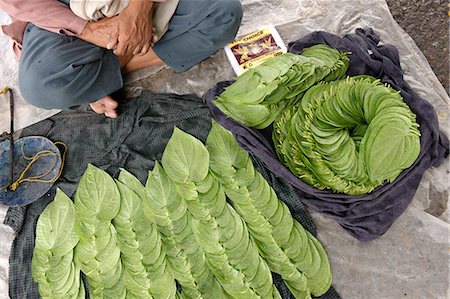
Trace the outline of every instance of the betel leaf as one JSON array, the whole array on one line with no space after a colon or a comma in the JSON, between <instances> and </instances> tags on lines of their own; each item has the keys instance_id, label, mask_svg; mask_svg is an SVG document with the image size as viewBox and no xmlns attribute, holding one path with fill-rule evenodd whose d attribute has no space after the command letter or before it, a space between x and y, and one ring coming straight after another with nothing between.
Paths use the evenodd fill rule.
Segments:
<instances>
[{"instance_id":1,"label":"betel leaf","mask_svg":"<svg viewBox=\"0 0 450 299\"><path fill-rule=\"evenodd\" d=\"M150 200L144 202L144 211L155 223L161 235L163 247L165 252L171 273L182 287L182 295L191 298L218 298L221 289L206 263L205 253L195 239L191 227L192 217L187 210L187 206L185 201L176 191L174 182L170 180L164 169L156 162L154 168L147 179L146 188L149 192Z\"/></svg>"},{"instance_id":2,"label":"betel leaf","mask_svg":"<svg viewBox=\"0 0 450 299\"><path fill-rule=\"evenodd\" d=\"M201 141L190 135L175 127L172 135L164 151L162 158L162 164L169 177L176 182L185 183L189 181L198 182L202 181L206 176L208 172L209 154Z\"/></svg>"},{"instance_id":3,"label":"betel leaf","mask_svg":"<svg viewBox=\"0 0 450 299\"><path fill-rule=\"evenodd\" d=\"M120 256L120 250L117 243L117 233L111 223L109 229L109 236L104 236L101 234L95 233L90 239L80 240L75 249L75 261L80 267L83 272L86 276L90 287L90 294L101 297L104 296L106 291L113 289L117 290L117 285L121 284L123 268ZM108 243L100 248L98 241L104 238L108 238ZM103 245L105 243L100 241Z\"/></svg>"},{"instance_id":4,"label":"betel leaf","mask_svg":"<svg viewBox=\"0 0 450 299\"><path fill-rule=\"evenodd\" d=\"M176 221L184 217L187 209L186 203L178 194L176 190L175 185L171 182L159 163L156 161L153 171L150 172L146 183L146 187L150 200L145 201L143 206L146 216L159 226L169 226L174 221Z\"/></svg>"},{"instance_id":5,"label":"betel leaf","mask_svg":"<svg viewBox=\"0 0 450 299\"><path fill-rule=\"evenodd\" d=\"M36 228L36 235L35 246L32 259L32 274L33 278L39 285L39 293L44 298L78 298L80 294L84 296L84 286L80 281L80 269L73 262L73 250L79 240L74 230L75 209L71 200L58 188L54 200L45 208L38 220Z\"/></svg>"},{"instance_id":6,"label":"betel leaf","mask_svg":"<svg viewBox=\"0 0 450 299\"><path fill-rule=\"evenodd\" d=\"M122 199L120 209L113 221L114 226L118 233L118 245L121 251L121 258L130 262L124 264L124 282L127 289L127 293L143 298L153 298L150 289L151 282L148 276L145 268L143 264L143 254L139 251L139 246L134 228L136 222L140 221L141 214L141 201L137 194L124 184L118 181L116 181Z\"/></svg>"},{"instance_id":7,"label":"betel leaf","mask_svg":"<svg viewBox=\"0 0 450 299\"><path fill-rule=\"evenodd\" d=\"M118 246L118 237L115 229L111 222L118 212L120 208L120 194L115 182L107 173L90 164L82 177L75 195L75 207L76 211L75 226L77 232L80 236L80 241L75 249L75 260L87 278L90 288L90 295L95 298L105 297L107 293L114 293L118 296L125 296L126 292L122 277L123 275L123 268L120 256L120 250Z\"/></svg>"},{"instance_id":8,"label":"betel leaf","mask_svg":"<svg viewBox=\"0 0 450 299\"><path fill-rule=\"evenodd\" d=\"M293 219L286 205L278 199L275 192L264 179L253 167L251 160L247 160L247 165L234 165L230 159L229 164L216 162L222 160L223 156L237 155L238 151L243 151L234 139L229 139L229 132L214 122L210 135L207 139L206 145L210 152L211 167L214 171L214 176L219 177L219 182L229 182L233 180L221 178L222 174L221 168L235 168L234 174L230 175L234 178L235 185L223 183L225 191L239 215L243 218L248 226L251 235L260 252L273 272L280 274L289 288L296 298L310 298L311 294L319 296L325 293L331 285L331 273L328 259L325 252L319 242L309 240L314 237L307 234L302 226ZM219 147L213 146L217 143L215 139L223 140L228 138L228 146ZM253 172L252 176L238 174ZM323 268L320 276L316 273Z\"/></svg>"},{"instance_id":9,"label":"betel leaf","mask_svg":"<svg viewBox=\"0 0 450 299\"><path fill-rule=\"evenodd\" d=\"M330 81L343 78L348 67L348 59L346 53L342 53L325 45L315 45L307 49L300 55L287 53L271 58L258 66L237 77L235 82L229 86L214 100L214 104L227 115L246 126L262 129L268 126L288 107L296 103L303 93L314 84L321 81Z\"/></svg>"},{"instance_id":10,"label":"betel leaf","mask_svg":"<svg viewBox=\"0 0 450 299\"><path fill-rule=\"evenodd\" d=\"M225 291L233 297L238 298L268 297L278 292L273 290L271 274L267 267L260 267L260 263L266 264L260 257L257 250L249 238L245 225L237 214L226 202L225 195L211 175L207 175L203 181L195 184L177 183L179 194L187 203L188 210L193 215L192 228L196 240L205 252L208 263L212 272ZM223 292L219 286L213 298L224 297ZM184 190L195 190L196 196L192 197Z\"/></svg>"},{"instance_id":11,"label":"betel leaf","mask_svg":"<svg viewBox=\"0 0 450 299\"><path fill-rule=\"evenodd\" d=\"M111 177L104 171L90 164L81 178L79 185L75 194L75 203L78 215L89 223L111 221L116 215L119 210L120 204L120 196L116 185Z\"/></svg>"},{"instance_id":12,"label":"betel leaf","mask_svg":"<svg viewBox=\"0 0 450 299\"><path fill-rule=\"evenodd\" d=\"M402 107L393 107L375 116L367 131L367 137L364 141L364 146L366 167L370 178L373 180L383 182L384 180L393 181L404 168L410 166L416 159L420 151L420 143L416 142L418 139L418 134L411 134L413 123L408 114L408 110Z\"/></svg>"},{"instance_id":13,"label":"betel leaf","mask_svg":"<svg viewBox=\"0 0 450 299\"><path fill-rule=\"evenodd\" d=\"M47 281L50 282L57 282L59 283L65 280L64 277L69 275L69 273L66 269L70 269L72 261L73 261L73 250L67 254L63 256L59 259L53 257L49 262L49 263L51 270L46 273Z\"/></svg>"},{"instance_id":14,"label":"betel leaf","mask_svg":"<svg viewBox=\"0 0 450 299\"><path fill-rule=\"evenodd\" d=\"M250 298L257 297L266 298L279 297L277 290L272 284L272 279L270 271L265 262L259 255L257 249L249 237L245 224L231 206L226 203L225 195L222 188L213 188L211 191L218 194L214 195L210 195L206 193L199 196L198 202L207 212L209 217L205 219L201 218L194 219L192 225L195 237L202 246L206 253L211 269L226 292L234 298ZM188 207L196 203L192 201L188 201Z\"/></svg>"},{"instance_id":15,"label":"betel leaf","mask_svg":"<svg viewBox=\"0 0 450 299\"><path fill-rule=\"evenodd\" d=\"M420 152L420 135L414 114L403 101L398 92L369 76L358 76L339 81L319 84L309 89L303 96L300 102L285 112L274 124L273 137L278 157L293 173L305 182L319 189L329 189L333 191L353 195L367 194L386 181L391 183L405 169L411 166Z\"/></svg>"},{"instance_id":16,"label":"betel leaf","mask_svg":"<svg viewBox=\"0 0 450 299\"><path fill-rule=\"evenodd\" d=\"M224 168L231 165L235 165L239 168L244 168L247 164L249 160L249 154L245 151L237 150L235 146L236 142L231 132L225 130L213 120L212 122L212 126L207 138L206 145L208 151L210 155L214 155L215 159L214 160L210 159L210 166L212 163L217 164L217 168ZM231 171L231 175L235 173L235 171Z\"/></svg>"},{"instance_id":17,"label":"betel leaf","mask_svg":"<svg viewBox=\"0 0 450 299\"><path fill-rule=\"evenodd\" d=\"M78 237L75 232L73 226L75 215L75 209L72 201L59 188L57 190L54 201L48 205L39 218L36 227L36 235L35 248L42 251L48 251L52 252L52 255L61 256L65 255L74 248L78 241Z\"/></svg>"},{"instance_id":18,"label":"betel leaf","mask_svg":"<svg viewBox=\"0 0 450 299\"><path fill-rule=\"evenodd\" d=\"M165 253L162 249L162 244L160 235L157 230L156 225L149 220L145 215L143 208L145 202L151 200L147 190L136 177L122 168L118 180L124 184L118 186L122 196L122 202L128 198L134 198L131 200L137 207L136 212L129 216L130 223L130 227L133 233L130 232L125 239L129 240L133 239L136 240L138 247L134 253L140 252L139 260L145 268L146 274L150 282L150 293L157 298L175 298L176 292L176 286L174 278L169 272L166 265L166 258ZM130 263L124 263L124 267L130 267ZM121 214L120 210L115 220ZM125 198L122 192L128 195Z\"/></svg>"}]
</instances>

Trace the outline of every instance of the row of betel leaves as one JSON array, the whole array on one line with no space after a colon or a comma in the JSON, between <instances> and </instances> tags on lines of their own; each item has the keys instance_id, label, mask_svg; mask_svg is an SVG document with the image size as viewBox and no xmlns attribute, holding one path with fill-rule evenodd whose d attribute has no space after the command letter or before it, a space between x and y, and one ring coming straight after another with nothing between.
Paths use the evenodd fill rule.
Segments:
<instances>
[{"instance_id":1,"label":"row of betel leaves","mask_svg":"<svg viewBox=\"0 0 450 299\"><path fill-rule=\"evenodd\" d=\"M356 80L350 78L341 82L348 67L347 55L325 45L316 45L305 49L301 55L285 54L273 58L237 77L236 82L225 89L213 102L226 114L246 126L262 129L274 122L273 139L279 159L295 175L308 184L322 190L326 189L351 195L360 195L368 193L384 183L394 181L403 170L411 166L418 157L420 150L419 132L415 117L398 92L367 76L360 77Z\"/></svg>"},{"instance_id":2,"label":"row of betel leaves","mask_svg":"<svg viewBox=\"0 0 450 299\"><path fill-rule=\"evenodd\" d=\"M349 64L349 60L346 54L322 44L318 44L305 49L301 55L288 53L282 54L271 59L237 77L235 82L229 86L214 100L214 104L227 115L246 126L261 129L268 126L287 108L299 101L306 90L318 82L322 81L326 82L344 78Z\"/></svg>"},{"instance_id":3,"label":"row of betel leaves","mask_svg":"<svg viewBox=\"0 0 450 299\"><path fill-rule=\"evenodd\" d=\"M393 182L403 170L411 166L420 154L420 134L415 114L408 107L399 93L371 76L358 76L326 83L319 83L308 90L298 104L286 109L274 123L273 138L279 159L297 176L309 184L321 189L329 188L336 191L352 195L360 195L370 192L386 181Z\"/></svg>"},{"instance_id":4,"label":"row of betel leaves","mask_svg":"<svg viewBox=\"0 0 450 299\"><path fill-rule=\"evenodd\" d=\"M286 205L278 199L276 193L254 167L247 153L239 147L230 133L214 122L206 144L176 128L163 154L161 166L157 161L144 186L131 174L123 169L116 181L103 171L90 164L81 179L73 202L59 190L53 202L48 205L38 220L32 266L33 277L39 284L39 292L43 298L84 298L84 288L80 278L80 270L86 275L91 298L280 298L279 293L272 283L271 271L280 274L296 299L323 295L331 285L331 272L328 258L321 244L292 217Z\"/></svg>"}]
</instances>

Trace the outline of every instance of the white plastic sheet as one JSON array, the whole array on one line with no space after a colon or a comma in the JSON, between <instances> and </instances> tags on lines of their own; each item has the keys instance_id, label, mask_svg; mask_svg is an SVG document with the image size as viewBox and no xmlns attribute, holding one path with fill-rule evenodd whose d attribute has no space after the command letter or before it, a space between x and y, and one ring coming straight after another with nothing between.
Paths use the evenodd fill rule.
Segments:
<instances>
[{"instance_id":1,"label":"white plastic sheet","mask_svg":"<svg viewBox=\"0 0 450 299\"><path fill-rule=\"evenodd\" d=\"M334 275L334 285L343 298L450 298L449 283L449 213L446 209L450 180L450 164L448 160L438 168L427 171L412 203L393 225L385 235L369 243L363 243L351 237L331 219L313 212L319 236L329 255ZM425 58L414 42L398 25L393 19L384 0L243 0L244 18L239 34L248 33L266 25L275 25L286 43L297 39L312 31L323 30L339 35L351 33L358 27L372 27L384 43L394 44L399 50L406 80L419 94L436 108L441 128L449 133L449 97L429 66ZM222 50L211 58L183 73L177 74L167 69L129 85L129 90L137 92L142 88L156 92L193 93L201 95L219 81L232 79L234 75ZM7 259L12 238L11 230L0 224L0 298L7 298ZM0 69L0 84L16 85L16 64L11 62L12 55L6 47L5 38L0 36L0 51L2 59ZM21 101L17 115L19 124L32 124L55 112L29 110L26 104ZM8 110L0 100L0 131L7 130L9 119L2 114ZM4 216L5 207L0 207L0 221ZM146 77L145 72L141 72L140 77Z\"/></svg>"},{"instance_id":2,"label":"white plastic sheet","mask_svg":"<svg viewBox=\"0 0 450 299\"><path fill-rule=\"evenodd\" d=\"M0 32L0 89L6 86L12 89L14 93L15 105L14 113L15 112L14 124L15 130L19 130L57 113L60 110L44 110L30 105L26 102L24 100L20 94L18 86L18 62L12 50L12 41ZM10 120L9 95L0 95L0 133L5 132L9 132L10 128ZM4 11L0 10L0 24L10 24L10 18Z\"/></svg>"}]
</instances>

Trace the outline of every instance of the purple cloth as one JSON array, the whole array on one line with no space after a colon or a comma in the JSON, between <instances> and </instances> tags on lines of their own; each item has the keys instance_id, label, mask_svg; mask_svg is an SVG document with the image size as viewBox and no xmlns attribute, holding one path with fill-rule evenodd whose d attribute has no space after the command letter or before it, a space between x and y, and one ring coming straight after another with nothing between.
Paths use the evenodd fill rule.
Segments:
<instances>
[{"instance_id":1,"label":"purple cloth","mask_svg":"<svg viewBox=\"0 0 450 299\"><path fill-rule=\"evenodd\" d=\"M278 161L271 138L272 127L261 130L254 129L243 126L225 115L211 101L227 87L233 81L221 82L205 94L204 99L211 111L213 118L223 126L232 132L240 145L247 151L256 155L267 165L270 170L293 185L304 203L312 208L333 218L348 232L357 239L363 241L370 241L384 234L392 224L403 212L411 201L425 171L431 166L439 166L449 153L449 141L446 135L440 130L435 110L430 103L418 96L404 80L400 66L398 49L391 45L378 45L379 37L370 29L357 29L355 34L339 37L326 32L314 32L296 41L289 44L288 51L292 53L301 53L302 49L319 43L326 44L341 51L350 52L350 64L347 74L351 76L363 74L371 75L390 85L395 89L400 91L405 101L417 116L421 134L421 150L418 158L411 167L403 171L393 183L382 185L369 194L357 196L333 193L325 190L321 191L303 182L294 175Z\"/></svg>"}]
</instances>

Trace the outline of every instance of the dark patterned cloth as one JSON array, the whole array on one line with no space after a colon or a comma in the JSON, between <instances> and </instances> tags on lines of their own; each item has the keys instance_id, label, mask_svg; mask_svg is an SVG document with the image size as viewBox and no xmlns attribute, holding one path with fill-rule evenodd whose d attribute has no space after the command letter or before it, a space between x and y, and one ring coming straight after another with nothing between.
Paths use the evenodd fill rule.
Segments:
<instances>
[{"instance_id":1,"label":"dark patterned cloth","mask_svg":"<svg viewBox=\"0 0 450 299\"><path fill-rule=\"evenodd\" d=\"M17 235L13 243L10 259L9 288L9 297L19 299L40 298L37 285L33 280L31 274L31 261L34 244L36 223L39 216L48 203L52 201L57 187L72 197L88 163L92 163L116 177L120 168L125 168L145 183L149 170L153 168L155 160L159 160L175 126L195 136L204 142L210 129L211 119L209 110L198 97L189 95L182 96L170 94L160 95L144 92L141 96L124 104L121 116L114 121L91 112L79 110L60 113L28 128L23 131L22 137L36 135L45 136L53 141L63 141L68 147L67 158L62 176L49 192L35 202L25 207L9 209L4 223L11 226ZM288 205L295 219L315 235L315 228L311 218L290 184L272 174L258 158L252 157L256 167L274 188L280 198ZM274 282L284 298L291 298L290 293L279 276L274 275ZM331 299L340 298L332 287L323 298Z\"/></svg>"},{"instance_id":2,"label":"dark patterned cloth","mask_svg":"<svg viewBox=\"0 0 450 299\"><path fill-rule=\"evenodd\" d=\"M346 231L359 240L364 241L370 241L384 234L397 218L401 215L413 198L424 173L429 167L440 165L449 154L449 139L439 128L436 112L432 105L415 93L403 78L398 51L394 46L386 44L379 46L379 37L371 30L356 29L356 34L341 37L325 32L314 32L296 41L289 44L288 52L300 54L304 48L317 44L326 44L341 51L349 53L350 65L347 74L351 76L364 74L373 76L399 90L405 101L411 109L417 116L421 134L421 149L419 157L411 167L403 171L393 183L383 185L366 195L354 196L339 194L326 190L319 190L301 181L279 162L271 139L272 131L271 127L261 130L245 127L222 113L211 101L233 82L220 82L204 96L204 100L208 105L215 120L233 133L240 145L249 152L260 158L272 172L283 178L295 187L303 202L314 209L335 219Z\"/></svg>"}]
</instances>

